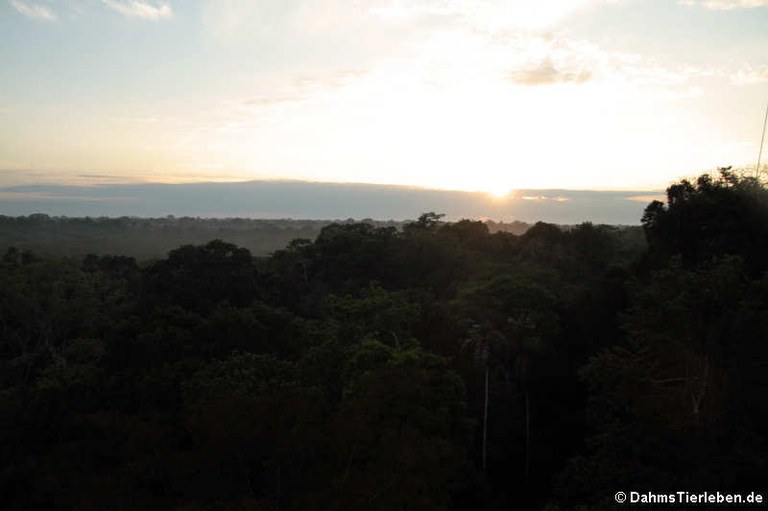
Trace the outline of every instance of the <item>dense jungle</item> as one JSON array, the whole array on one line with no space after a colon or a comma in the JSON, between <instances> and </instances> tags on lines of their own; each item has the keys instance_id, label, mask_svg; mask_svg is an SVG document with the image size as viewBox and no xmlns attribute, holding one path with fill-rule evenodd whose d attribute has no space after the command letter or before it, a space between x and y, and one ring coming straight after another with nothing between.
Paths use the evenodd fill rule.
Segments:
<instances>
[{"instance_id":1,"label":"dense jungle","mask_svg":"<svg viewBox=\"0 0 768 511\"><path fill-rule=\"evenodd\" d=\"M721 174L677 182L668 188L666 202L649 203L638 227L581 224L567 228L539 222L518 235L471 220L446 222L433 211L407 223L341 222L322 226L314 239L299 237L267 256L216 237L174 248L162 257L143 259L121 252L68 256L44 254L20 243L6 250L0 262L0 504L5 510L419 510L613 510L616 491L763 491L768 477L768 190L757 180L721 168Z\"/></svg>"}]
</instances>

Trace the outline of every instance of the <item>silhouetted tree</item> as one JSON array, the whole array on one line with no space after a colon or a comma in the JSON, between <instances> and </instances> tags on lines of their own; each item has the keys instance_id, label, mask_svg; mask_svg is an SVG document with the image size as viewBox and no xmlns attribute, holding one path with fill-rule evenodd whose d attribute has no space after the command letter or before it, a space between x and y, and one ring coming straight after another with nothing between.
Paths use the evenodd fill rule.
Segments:
<instances>
[{"instance_id":1,"label":"silhouetted tree","mask_svg":"<svg viewBox=\"0 0 768 511\"><path fill-rule=\"evenodd\" d=\"M651 265L655 268L662 267L672 256L680 254L683 264L690 268L720 255L740 255L744 260L751 275L758 275L768 267L768 192L755 178L739 176L728 168L722 168L717 179L705 173L693 182L683 180L667 188L667 205L655 200L646 208L642 221L650 248Z\"/></svg>"}]
</instances>

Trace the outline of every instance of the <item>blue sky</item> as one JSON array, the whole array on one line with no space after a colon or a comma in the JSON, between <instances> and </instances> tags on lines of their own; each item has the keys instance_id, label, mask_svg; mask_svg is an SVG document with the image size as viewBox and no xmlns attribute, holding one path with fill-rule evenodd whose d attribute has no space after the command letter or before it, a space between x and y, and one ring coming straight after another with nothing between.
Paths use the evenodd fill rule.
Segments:
<instances>
[{"instance_id":1,"label":"blue sky","mask_svg":"<svg viewBox=\"0 0 768 511\"><path fill-rule=\"evenodd\" d=\"M677 178L726 165L755 166L768 90L768 0L167 0L0 0L0 186L42 183L73 184L220 181L275 179L399 184L502 194L519 188L620 189L660 189Z\"/></svg>"}]
</instances>

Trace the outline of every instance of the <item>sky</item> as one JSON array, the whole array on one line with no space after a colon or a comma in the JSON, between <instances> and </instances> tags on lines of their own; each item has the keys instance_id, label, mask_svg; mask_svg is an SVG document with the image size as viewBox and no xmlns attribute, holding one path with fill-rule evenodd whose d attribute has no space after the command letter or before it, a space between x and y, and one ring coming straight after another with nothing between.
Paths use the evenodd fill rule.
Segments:
<instances>
[{"instance_id":1,"label":"sky","mask_svg":"<svg viewBox=\"0 0 768 511\"><path fill-rule=\"evenodd\" d=\"M664 196L653 192L548 190L514 190L502 198L492 198L485 192L471 192L376 184L326 183L296 181L250 181L246 182L204 182L180 184L150 183L83 185L24 185L0 188L0 215L23 216L39 213L55 216L84 217L164 217L170 215L179 217L305 219L342 220L348 219L415 220L423 213L431 211L445 215L444 221L456 221L463 219L509 221L519 220L532 224L538 221L571 225L587 222L598 224L640 225L644 208L653 200L664 200Z\"/></svg>"},{"instance_id":2,"label":"sky","mask_svg":"<svg viewBox=\"0 0 768 511\"><path fill-rule=\"evenodd\" d=\"M504 194L517 189L661 190L674 180L729 165L755 168L768 94L768 0L18 0L0 0L0 186L47 184L82 185L148 182L179 183L268 179L391 184Z\"/></svg>"}]
</instances>

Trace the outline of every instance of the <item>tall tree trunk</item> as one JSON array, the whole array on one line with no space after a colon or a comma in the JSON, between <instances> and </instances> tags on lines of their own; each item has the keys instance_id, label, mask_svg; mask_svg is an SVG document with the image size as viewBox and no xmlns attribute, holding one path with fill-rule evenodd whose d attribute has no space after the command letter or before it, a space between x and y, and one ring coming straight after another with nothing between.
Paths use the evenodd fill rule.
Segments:
<instances>
[{"instance_id":1,"label":"tall tree trunk","mask_svg":"<svg viewBox=\"0 0 768 511\"><path fill-rule=\"evenodd\" d=\"M529 392L526 387L524 400L525 402L525 445L525 476L526 482L529 478L530 468L530 419L529 396Z\"/></svg>"},{"instance_id":2,"label":"tall tree trunk","mask_svg":"<svg viewBox=\"0 0 768 511\"><path fill-rule=\"evenodd\" d=\"M488 417L489 395L489 364L486 363L485 372L485 393L484 408L483 431L482 460L482 467L483 473L486 473L487 457L487 427Z\"/></svg>"},{"instance_id":3,"label":"tall tree trunk","mask_svg":"<svg viewBox=\"0 0 768 511\"><path fill-rule=\"evenodd\" d=\"M278 462L276 470L277 474L276 495L276 509L279 511L282 509L282 475L281 464Z\"/></svg>"}]
</instances>

